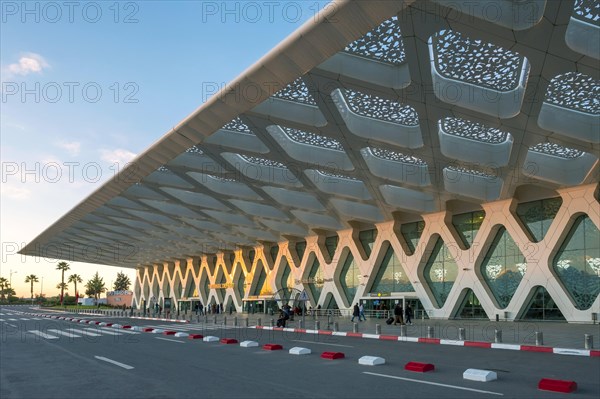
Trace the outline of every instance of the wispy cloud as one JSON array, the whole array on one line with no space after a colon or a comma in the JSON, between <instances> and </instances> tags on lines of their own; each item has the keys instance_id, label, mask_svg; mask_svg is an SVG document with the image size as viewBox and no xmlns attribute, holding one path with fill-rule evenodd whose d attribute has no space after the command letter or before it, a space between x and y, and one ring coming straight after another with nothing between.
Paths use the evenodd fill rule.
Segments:
<instances>
[{"instance_id":1,"label":"wispy cloud","mask_svg":"<svg viewBox=\"0 0 600 399\"><path fill-rule=\"evenodd\" d=\"M18 62L10 64L3 68L6 75L10 77L18 75L22 76L26 76L32 73L41 73L45 69L49 68L50 66L45 59L41 55L34 53L26 53L19 58Z\"/></svg>"},{"instance_id":2,"label":"wispy cloud","mask_svg":"<svg viewBox=\"0 0 600 399\"><path fill-rule=\"evenodd\" d=\"M58 143L57 142L57 146L66 150L71 156L75 156L79 154L80 152L81 147L81 143L79 142L66 142L62 141Z\"/></svg>"},{"instance_id":3,"label":"wispy cloud","mask_svg":"<svg viewBox=\"0 0 600 399\"><path fill-rule=\"evenodd\" d=\"M101 149L100 151L101 159L107 162L112 163L125 164L129 162L134 158L135 158L136 154L124 149L117 149L111 150Z\"/></svg>"},{"instance_id":4,"label":"wispy cloud","mask_svg":"<svg viewBox=\"0 0 600 399\"><path fill-rule=\"evenodd\" d=\"M28 189L11 185L4 182L1 187L0 192L1 196L6 198L17 199L28 199L31 193Z\"/></svg>"}]
</instances>

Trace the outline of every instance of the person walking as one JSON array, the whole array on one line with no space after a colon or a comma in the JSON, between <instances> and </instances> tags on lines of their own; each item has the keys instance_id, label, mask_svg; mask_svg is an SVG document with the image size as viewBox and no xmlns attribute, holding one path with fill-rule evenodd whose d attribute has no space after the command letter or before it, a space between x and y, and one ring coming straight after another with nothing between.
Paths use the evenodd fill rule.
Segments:
<instances>
[{"instance_id":1,"label":"person walking","mask_svg":"<svg viewBox=\"0 0 600 399\"><path fill-rule=\"evenodd\" d=\"M362 302L359 306L359 320L360 322L362 318L365 322L366 320L366 318L364 312L364 306Z\"/></svg>"},{"instance_id":2,"label":"person walking","mask_svg":"<svg viewBox=\"0 0 600 399\"><path fill-rule=\"evenodd\" d=\"M355 317L358 317L360 322L360 312L358 303L356 303L353 308L353 313L352 315L351 322L353 322Z\"/></svg>"},{"instance_id":3,"label":"person walking","mask_svg":"<svg viewBox=\"0 0 600 399\"><path fill-rule=\"evenodd\" d=\"M412 325L412 321L413 313L412 309L409 304L406 305L405 314L405 320L406 324Z\"/></svg>"},{"instance_id":4,"label":"person walking","mask_svg":"<svg viewBox=\"0 0 600 399\"><path fill-rule=\"evenodd\" d=\"M395 307L394 309L394 313L395 319L393 324L395 325L400 324L400 325L404 324L403 321L403 315L402 317L403 311L402 307L399 302Z\"/></svg>"}]
</instances>

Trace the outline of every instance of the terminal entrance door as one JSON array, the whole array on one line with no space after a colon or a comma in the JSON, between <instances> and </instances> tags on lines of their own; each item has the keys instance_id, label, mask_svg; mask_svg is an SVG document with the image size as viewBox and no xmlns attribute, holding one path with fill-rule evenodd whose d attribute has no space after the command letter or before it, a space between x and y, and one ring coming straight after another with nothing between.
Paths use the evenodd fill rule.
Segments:
<instances>
[{"instance_id":1,"label":"terminal entrance door","mask_svg":"<svg viewBox=\"0 0 600 399\"><path fill-rule=\"evenodd\" d=\"M244 300L243 303L243 312L250 314L261 313L265 313L265 300L261 299L257 300Z\"/></svg>"},{"instance_id":2,"label":"terminal entrance door","mask_svg":"<svg viewBox=\"0 0 600 399\"><path fill-rule=\"evenodd\" d=\"M422 317L423 310L423 306L418 298L402 295L400 296L378 297L367 297L361 299L367 314L371 314L371 317L382 318L386 318L391 316L396 305L396 303L400 303L404 309L406 305L410 305L413 311L413 319L420 318Z\"/></svg>"}]
</instances>

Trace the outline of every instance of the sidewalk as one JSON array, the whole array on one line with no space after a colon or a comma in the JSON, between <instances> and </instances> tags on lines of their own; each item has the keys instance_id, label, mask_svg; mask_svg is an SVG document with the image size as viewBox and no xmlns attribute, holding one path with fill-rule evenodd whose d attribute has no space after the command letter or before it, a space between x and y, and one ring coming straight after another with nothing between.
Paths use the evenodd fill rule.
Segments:
<instances>
[{"instance_id":1,"label":"sidewalk","mask_svg":"<svg viewBox=\"0 0 600 399\"><path fill-rule=\"evenodd\" d=\"M433 327L433 337L446 340L459 340L459 328L465 328L466 341L495 342L495 329L502 330L502 342L507 344L528 345L536 345L536 332L543 332L543 345L562 348L584 349L584 335L589 334L593 336L593 349L600 349L600 324L571 324L564 322L551 322L547 321L533 322L517 322L478 320L447 320L419 319L406 326L407 337L427 337L428 327ZM400 326L386 325L385 319L370 318L365 321L351 323L350 317L321 317L305 316L304 329L315 329L315 321L320 323L319 330L333 330L333 323L338 322L338 331L345 332L352 332L356 323L359 333L368 334L375 334L377 323L381 329L380 335L400 335ZM256 326L260 317L262 326L271 327L271 319L276 320L277 317L266 314L234 314L217 314L217 324L222 324L225 316L227 325L233 325L233 318L237 317L239 326L246 326L245 318L250 326ZM190 323L214 325L215 315L199 316L193 315ZM285 326L289 328L301 328L302 316L295 316L293 321L289 320Z\"/></svg>"}]
</instances>

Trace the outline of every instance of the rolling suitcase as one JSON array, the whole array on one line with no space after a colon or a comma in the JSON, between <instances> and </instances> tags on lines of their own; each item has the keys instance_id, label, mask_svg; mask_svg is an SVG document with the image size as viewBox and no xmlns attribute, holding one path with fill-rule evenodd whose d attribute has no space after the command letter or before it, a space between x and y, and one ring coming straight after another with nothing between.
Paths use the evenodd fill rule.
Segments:
<instances>
[{"instance_id":1,"label":"rolling suitcase","mask_svg":"<svg viewBox=\"0 0 600 399\"><path fill-rule=\"evenodd\" d=\"M387 319L386 322L387 325L391 325L393 323L394 319L395 318L391 317Z\"/></svg>"}]
</instances>

